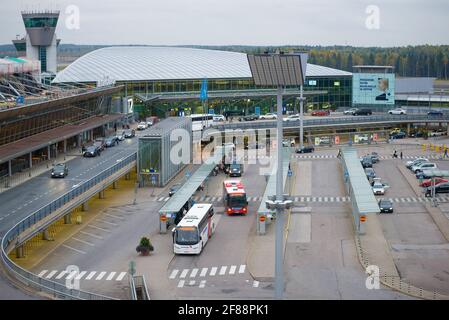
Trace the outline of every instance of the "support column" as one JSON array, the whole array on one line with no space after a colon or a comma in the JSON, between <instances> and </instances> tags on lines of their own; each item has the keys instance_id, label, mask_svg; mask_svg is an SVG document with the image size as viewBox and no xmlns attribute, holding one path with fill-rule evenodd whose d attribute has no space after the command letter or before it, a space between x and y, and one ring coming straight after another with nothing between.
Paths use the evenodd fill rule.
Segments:
<instances>
[{"instance_id":1,"label":"support column","mask_svg":"<svg viewBox=\"0 0 449 320\"><path fill-rule=\"evenodd\" d=\"M46 159L50 160L51 158L51 149L49 144L47 147L47 154L48 158Z\"/></svg>"},{"instance_id":2,"label":"support column","mask_svg":"<svg viewBox=\"0 0 449 320\"><path fill-rule=\"evenodd\" d=\"M17 247L16 250L16 258L23 258L24 256L24 249L22 244L21 246Z\"/></svg>"},{"instance_id":3,"label":"support column","mask_svg":"<svg viewBox=\"0 0 449 320\"><path fill-rule=\"evenodd\" d=\"M105 198L104 194L104 190L102 191L100 191L99 194L99 199L104 199Z\"/></svg>"},{"instance_id":4,"label":"support column","mask_svg":"<svg viewBox=\"0 0 449 320\"><path fill-rule=\"evenodd\" d=\"M12 175L12 163L10 159L8 162L8 176L11 177Z\"/></svg>"},{"instance_id":5,"label":"support column","mask_svg":"<svg viewBox=\"0 0 449 320\"><path fill-rule=\"evenodd\" d=\"M88 202L84 202L82 205L82 211L84 212L89 210L89 207Z\"/></svg>"},{"instance_id":6,"label":"support column","mask_svg":"<svg viewBox=\"0 0 449 320\"><path fill-rule=\"evenodd\" d=\"M117 189L118 187L118 181L114 181L112 185L113 187L113 189Z\"/></svg>"},{"instance_id":7,"label":"support column","mask_svg":"<svg viewBox=\"0 0 449 320\"><path fill-rule=\"evenodd\" d=\"M449 137L449 123L445 124L447 125L447 133Z\"/></svg>"},{"instance_id":8,"label":"support column","mask_svg":"<svg viewBox=\"0 0 449 320\"><path fill-rule=\"evenodd\" d=\"M300 145L299 143L300 148L303 148L304 128L303 122L304 112L303 106L304 104L303 89L303 85L301 85L300 88L300 135L299 139Z\"/></svg>"},{"instance_id":9,"label":"support column","mask_svg":"<svg viewBox=\"0 0 449 320\"><path fill-rule=\"evenodd\" d=\"M129 173L128 172L125 176L125 180L130 180L131 178L131 174Z\"/></svg>"},{"instance_id":10,"label":"support column","mask_svg":"<svg viewBox=\"0 0 449 320\"><path fill-rule=\"evenodd\" d=\"M409 122L407 125L407 136L411 136L410 135L411 126Z\"/></svg>"},{"instance_id":11,"label":"support column","mask_svg":"<svg viewBox=\"0 0 449 320\"><path fill-rule=\"evenodd\" d=\"M64 224L71 224L71 213L70 213L66 215L64 217Z\"/></svg>"},{"instance_id":12,"label":"support column","mask_svg":"<svg viewBox=\"0 0 449 320\"><path fill-rule=\"evenodd\" d=\"M43 240L47 240L47 241L51 240L51 239L49 235L48 229L45 229L43 232L42 240L43 238Z\"/></svg>"},{"instance_id":13,"label":"support column","mask_svg":"<svg viewBox=\"0 0 449 320\"><path fill-rule=\"evenodd\" d=\"M31 169L33 164L32 163L32 152L30 152L29 155L29 168Z\"/></svg>"},{"instance_id":14,"label":"support column","mask_svg":"<svg viewBox=\"0 0 449 320\"><path fill-rule=\"evenodd\" d=\"M63 153L65 154L67 151L67 140L66 138L63 142Z\"/></svg>"}]
</instances>

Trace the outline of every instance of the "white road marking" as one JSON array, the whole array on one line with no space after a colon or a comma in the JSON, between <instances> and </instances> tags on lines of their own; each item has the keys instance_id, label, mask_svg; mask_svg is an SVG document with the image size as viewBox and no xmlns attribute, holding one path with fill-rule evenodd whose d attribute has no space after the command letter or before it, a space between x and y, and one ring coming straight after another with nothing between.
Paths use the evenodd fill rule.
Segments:
<instances>
[{"instance_id":1,"label":"white road marking","mask_svg":"<svg viewBox=\"0 0 449 320\"><path fill-rule=\"evenodd\" d=\"M200 277L205 277L207 273L208 269L209 268L202 268L200 275Z\"/></svg>"},{"instance_id":2,"label":"white road marking","mask_svg":"<svg viewBox=\"0 0 449 320\"><path fill-rule=\"evenodd\" d=\"M220 270L219 275L224 275L226 273L227 267L228 266L222 266Z\"/></svg>"},{"instance_id":3,"label":"white road marking","mask_svg":"<svg viewBox=\"0 0 449 320\"><path fill-rule=\"evenodd\" d=\"M253 283L253 287L256 288L259 286L259 281L254 280Z\"/></svg>"},{"instance_id":4,"label":"white road marking","mask_svg":"<svg viewBox=\"0 0 449 320\"><path fill-rule=\"evenodd\" d=\"M49 279L53 277L57 272L57 270L54 270L50 272L46 277L46 279Z\"/></svg>"},{"instance_id":5,"label":"white road marking","mask_svg":"<svg viewBox=\"0 0 449 320\"><path fill-rule=\"evenodd\" d=\"M75 278L75 280L80 280L87 272L88 271L83 271L79 273Z\"/></svg>"},{"instance_id":6,"label":"white road marking","mask_svg":"<svg viewBox=\"0 0 449 320\"><path fill-rule=\"evenodd\" d=\"M230 267L229 273L230 275L234 275L236 270L237 266L233 265Z\"/></svg>"},{"instance_id":7,"label":"white road marking","mask_svg":"<svg viewBox=\"0 0 449 320\"><path fill-rule=\"evenodd\" d=\"M199 269L198 268L194 268L191 273L190 276L190 278L195 278L197 274Z\"/></svg>"},{"instance_id":8,"label":"white road marking","mask_svg":"<svg viewBox=\"0 0 449 320\"><path fill-rule=\"evenodd\" d=\"M182 288L184 285L185 281L184 280L180 280L178 283L177 287L180 288Z\"/></svg>"},{"instance_id":9,"label":"white road marking","mask_svg":"<svg viewBox=\"0 0 449 320\"><path fill-rule=\"evenodd\" d=\"M65 270L61 272L55 279L60 279L68 272Z\"/></svg>"},{"instance_id":10,"label":"white road marking","mask_svg":"<svg viewBox=\"0 0 449 320\"><path fill-rule=\"evenodd\" d=\"M212 267L209 275L211 276L215 276L216 273L218 268L216 267Z\"/></svg>"},{"instance_id":11,"label":"white road marking","mask_svg":"<svg viewBox=\"0 0 449 320\"><path fill-rule=\"evenodd\" d=\"M38 277L42 277L49 271L47 270L42 270L38 275Z\"/></svg>"},{"instance_id":12,"label":"white road marking","mask_svg":"<svg viewBox=\"0 0 449 320\"><path fill-rule=\"evenodd\" d=\"M112 280L116 273L117 272L111 272L106 279L108 281Z\"/></svg>"},{"instance_id":13,"label":"white road marking","mask_svg":"<svg viewBox=\"0 0 449 320\"><path fill-rule=\"evenodd\" d=\"M184 269L181 274L180 277L181 278L185 278L189 270L190 269Z\"/></svg>"},{"instance_id":14,"label":"white road marking","mask_svg":"<svg viewBox=\"0 0 449 320\"><path fill-rule=\"evenodd\" d=\"M94 228L100 230L104 232L110 233L112 231L106 230L108 229L101 228L91 224L89 224L88 227Z\"/></svg>"},{"instance_id":15,"label":"white road marking","mask_svg":"<svg viewBox=\"0 0 449 320\"><path fill-rule=\"evenodd\" d=\"M201 280L199 287L200 288L204 288L206 283L206 280Z\"/></svg>"},{"instance_id":16,"label":"white road marking","mask_svg":"<svg viewBox=\"0 0 449 320\"><path fill-rule=\"evenodd\" d=\"M116 277L116 281L120 281L126 276L127 272L121 272L117 278Z\"/></svg>"},{"instance_id":17,"label":"white road marking","mask_svg":"<svg viewBox=\"0 0 449 320\"><path fill-rule=\"evenodd\" d=\"M118 226L118 224L114 223L98 218L96 220L101 222L104 223L114 226Z\"/></svg>"},{"instance_id":18,"label":"white road marking","mask_svg":"<svg viewBox=\"0 0 449 320\"><path fill-rule=\"evenodd\" d=\"M97 276L95 280L101 280L107 272L103 272L105 271L102 272Z\"/></svg>"},{"instance_id":19,"label":"white road marking","mask_svg":"<svg viewBox=\"0 0 449 320\"><path fill-rule=\"evenodd\" d=\"M164 197L162 197L157 200L159 202L160 202L164 200Z\"/></svg>"},{"instance_id":20,"label":"white road marking","mask_svg":"<svg viewBox=\"0 0 449 320\"><path fill-rule=\"evenodd\" d=\"M86 254L87 253L81 250L77 249L76 249L72 247L65 244L61 245L66 248L70 249L74 251L82 254Z\"/></svg>"},{"instance_id":21,"label":"white road marking","mask_svg":"<svg viewBox=\"0 0 449 320\"><path fill-rule=\"evenodd\" d=\"M80 231L80 233L93 237L99 239L103 239L103 237L90 233L84 231Z\"/></svg>"},{"instance_id":22,"label":"white road marking","mask_svg":"<svg viewBox=\"0 0 449 320\"><path fill-rule=\"evenodd\" d=\"M77 271L72 271L66 278L66 280L70 280L74 278L78 273Z\"/></svg>"},{"instance_id":23,"label":"white road marking","mask_svg":"<svg viewBox=\"0 0 449 320\"><path fill-rule=\"evenodd\" d=\"M240 273L244 273L245 271L246 265L240 265L238 273L239 272Z\"/></svg>"},{"instance_id":24,"label":"white road marking","mask_svg":"<svg viewBox=\"0 0 449 320\"><path fill-rule=\"evenodd\" d=\"M123 220L126 218L118 216L106 213L104 215L114 218L121 219L119 220Z\"/></svg>"},{"instance_id":25,"label":"white road marking","mask_svg":"<svg viewBox=\"0 0 449 320\"><path fill-rule=\"evenodd\" d=\"M166 197L164 200L164 202L167 202L170 198L171 197Z\"/></svg>"},{"instance_id":26,"label":"white road marking","mask_svg":"<svg viewBox=\"0 0 449 320\"><path fill-rule=\"evenodd\" d=\"M89 274L85 279L85 280L89 280L93 278L92 277L96 274L96 271L93 271L89 273Z\"/></svg>"},{"instance_id":27,"label":"white road marking","mask_svg":"<svg viewBox=\"0 0 449 320\"><path fill-rule=\"evenodd\" d=\"M191 280L189 283L189 286L194 286L196 281L195 280Z\"/></svg>"},{"instance_id":28,"label":"white road marking","mask_svg":"<svg viewBox=\"0 0 449 320\"><path fill-rule=\"evenodd\" d=\"M94 244L80 239L73 237L72 238L73 240L83 243L90 246L94 246Z\"/></svg>"},{"instance_id":29,"label":"white road marking","mask_svg":"<svg viewBox=\"0 0 449 320\"><path fill-rule=\"evenodd\" d=\"M171 273L169 277L169 279L175 279L177 274L178 274L179 270L175 269L171 272Z\"/></svg>"}]
</instances>

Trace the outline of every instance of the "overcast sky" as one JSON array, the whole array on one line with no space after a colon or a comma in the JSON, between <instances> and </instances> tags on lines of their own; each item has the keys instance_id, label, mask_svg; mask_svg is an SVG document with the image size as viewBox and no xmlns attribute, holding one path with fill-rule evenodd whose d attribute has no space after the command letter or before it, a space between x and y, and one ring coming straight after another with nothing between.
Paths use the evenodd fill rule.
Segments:
<instances>
[{"instance_id":1,"label":"overcast sky","mask_svg":"<svg viewBox=\"0 0 449 320\"><path fill-rule=\"evenodd\" d=\"M282 45L286 44L311 45L398 46L422 44L449 44L449 0L193 0L1 0L0 39L1 44L9 43L18 34L23 35L25 31L20 14L20 10L43 9L49 8L61 10L61 14L56 33L63 43L88 44L128 44L173 45L193 44L204 45ZM76 24L76 20L65 13L69 5L75 5L79 10L79 29L67 28L67 22ZM371 5L377 6L379 14L377 29L376 8L366 11Z\"/></svg>"}]
</instances>

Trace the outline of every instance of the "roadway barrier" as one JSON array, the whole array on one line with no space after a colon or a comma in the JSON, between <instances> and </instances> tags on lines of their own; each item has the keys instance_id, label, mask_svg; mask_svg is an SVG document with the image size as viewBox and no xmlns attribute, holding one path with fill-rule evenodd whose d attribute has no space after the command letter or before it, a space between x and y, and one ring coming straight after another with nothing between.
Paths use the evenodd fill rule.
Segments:
<instances>
[{"instance_id":1,"label":"roadway barrier","mask_svg":"<svg viewBox=\"0 0 449 320\"><path fill-rule=\"evenodd\" d=\"M89 180L82 183L68 192L41 208L37 210L19 222L4 235L1 242L1 260L9 274L25 285L32 287L44 292L52 294L55 298L70 299L83 299L94 300L113 299L113 298L97 294L75 289L70 289L61 283L56 282L42 278L20 267L11 260L8 255L16 246L31 238L37 233L42 231L42 226L35 228L36 224L47 218L84 193L104 182L112 175L126 167L133 166L136 161L136 152L119 161L111 167L104 170ZM20 235L34 227L33 231L28 233L26 238L20 238ZM56 219L60 218L59 215Z\"/></svg>"},{"instance_id":2,"label":"roadway barrier","mask_svg":"<svg viewBox=\"0 0 449 320\"><path fill-rule=\"evenodd\" d=\"M144 274L139 276L131 276L130 279L131 300L150 300L150 296L149 294Z\"/></svg>"},{"instance_id":3,"label":"roadway barrier","mask_svg":"<svg viewBox=\"0 0 449 320\"><path fill-rule=\"evenodd\" d=\"M360 116L334 117L315 119L304 119L303 123L305 128L310 127L329 127L351 125L380 124L384 125L406 123L441 123L449 122L449 114L446 113L441 116L430 116L426 114L422 115L382 115ZM271 121L249 121L236 123L214 124L213 127L218 130L221 131L237 129L268 129L276 127L276 120ZM294 121L284 121L283 125L285 130L290 129L297 129L299 126L300 120Z\"/></svg>"}]
</instances>

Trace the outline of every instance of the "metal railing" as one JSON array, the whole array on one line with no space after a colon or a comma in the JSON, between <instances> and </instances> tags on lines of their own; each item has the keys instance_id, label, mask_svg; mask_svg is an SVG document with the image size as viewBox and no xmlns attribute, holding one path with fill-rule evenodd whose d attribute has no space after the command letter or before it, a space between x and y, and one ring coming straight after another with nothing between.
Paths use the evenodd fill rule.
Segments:
<instances>
[{"instance_id":1,"label":"metal railing","mask_svg":"<svg viewBox=\"0 0 449 320\"><path fill-rule=\"evenodd\" d=\"M42 291L53 294L57 298L80 299L114 299L109 297L80 290L73 289L69 289L63 284L42 278L20 267L11 260L8 255L8 248L18 239L20 234L32 227L37 223L93 187L97 185L107 178L136 160L136 153L134 153L110 167L104 170L92 178L86 181L29 215L19 222L4 235L1 244L1 259L7 269L13 276L26 285L34 287ZM41 228L37 228L28 236L32 236L41 231ZM22 243L25 240L21 239Z\"/></svg>"},{"instance_id":2,"label":"metal railing","mask_svg":"<svg viewBox=\"0 0 449 320\"><path fill-rule=\"evenodd\" d=\"M365 124L378 123L402 123L425 122L449 122L449 113L443 113L443 116L434 116L425 114L411 115L382 115L360 116L353 116L329 118L313 119L303 119L304 127L332 126L339 125ZM267 129L276 128L276 120L271 121L258 121L218 124L213 124L213 128L222 131L232 129ZM299 120L293 121L284 121L284 129L291 129L299 127Z\"/></svg>"}]
</instances>

